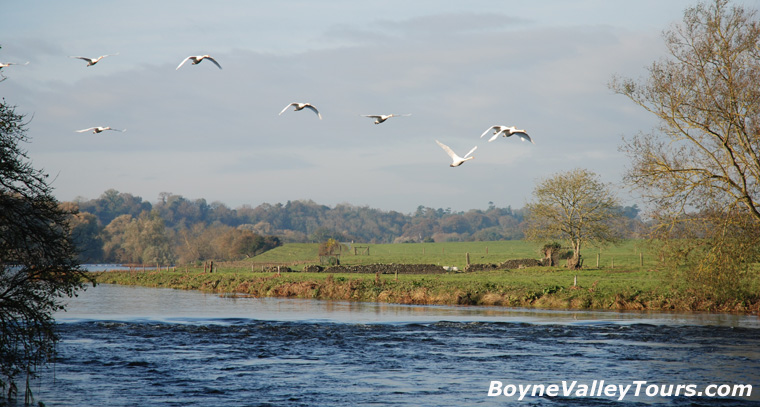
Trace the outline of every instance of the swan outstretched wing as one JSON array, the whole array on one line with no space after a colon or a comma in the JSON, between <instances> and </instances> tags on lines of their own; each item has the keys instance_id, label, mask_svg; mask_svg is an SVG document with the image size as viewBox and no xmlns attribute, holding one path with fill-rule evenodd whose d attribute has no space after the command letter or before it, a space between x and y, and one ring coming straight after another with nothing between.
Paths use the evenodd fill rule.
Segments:
<instances>
[{"instance_id":1,"label":"swan outstretched wing","mask_svg":"<svg viewBox=\"0 0 760 407\"><path fill-rule=\"evenodd\" d=\"M181 67L189 60L193 57L191 56L190 56L186 58L177 66L178 67L174 70L178 70Z\"/></svg>"},{"instance_id":2,"label":"swan outstretched wing","mask_svg":"<svg viewBox=\"0 0 760 407\"><path fill-rule=\"evenodd\" d=\"M306 104L304 107L309 109L316 113L321 121L322 117L318 110L315 107L310 104Z\"/></svg>"},{"instance_id":3,"label":"swan outstretched wing","mask_svg":"<svg viewBox=\"0 0 760 407\"><path fill-rule=\"evenodd\" d=\"M464 156L463 158L466 158L470 156L478 147L476 146L474 147L465 155Z\"/></svg>"},{"instance_id":4,"label":"swan outstretched wing","mask_svg":"<svg viewBox=\"0 0 760 407\"><path fill-rule=\"evenodd\" d=\"M485 132L484 131L480 137L481 138L483 137L490 132L493 131L500 129L501 126L494 125L496 126L494 126L489 127Z\"/></svg>"},{"instance_id":5,"label":"swan outstretched wing","mask_svg":"<svg viewBox=\"0 0 760 407\"><path fill-rule=\"evenodd\" d=\"M504 134L504 132L502 131L496 131L492 137L487 141L490 142L491 142L495 140L502 134Z\"/></svg>"},{"instance_id":6,"label":"swan outstretched wing","mask_svg":"<svg viewBox=\"0 0 760 407\"><path fill-rule=\"evenodd\" d=\"M460 157L448 146L444 144L437 140L435 140L438 145L453 159L451 160L461 160L461 157Z\"/></svg>"},{"instance_id":7,"label":"swan outstretched wing","mask_svg":"<svg viewBox=\"0 0 760 407\"><path fill-rule=\"evenodd\" d=\"M220 69L222 69L221 65L213 58L209 56L206 56L205 59L207 59L211 61L213 63Z\"/></svg>"},{"instance_id":8,"label":"swan outstretched wing","mask_svg":"<svg viewBox=\"0 0 760 407\"><path fill-rule=\"evenodd\" d=\"M282 110L279 114L280 115L285 112L288 108L294 105L296 105L296 103L291 103L286 106Z\"/></svg>"},{"instance_id":9,"label":"swan outstretched wing","mask_svg":"<svg viewBox=\"0 0 760 407\"><path fill-rule=\"evenodd\" d=\"M514 134L518 136L521 140L522 141L526 141L526 140L532 143L533 144L535 144L531 138L527 133L523 132L516 132L512 134Z\"/></svg>"},{"instance_id":10,"label":"swan outstretched wing","mask_svg":"<svg viewBox=\"0 0 760 407\"><path fill-rule=\"evenodd\" d=\"M111 56L115 56L120 54L118 52L114 54L109 54L103 55L97 58L96 59L96 60L100 60L107 57Z\"/></svg>"}]
</instances>

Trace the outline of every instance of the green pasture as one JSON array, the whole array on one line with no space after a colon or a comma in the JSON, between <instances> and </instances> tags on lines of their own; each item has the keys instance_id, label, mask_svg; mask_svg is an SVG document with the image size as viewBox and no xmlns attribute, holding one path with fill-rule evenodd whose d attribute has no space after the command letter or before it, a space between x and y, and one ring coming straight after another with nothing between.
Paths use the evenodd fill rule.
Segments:
<instances>
[{"instance_id":1,"label":"green pasture","mask_svg":"<svg viewBox=\"0 0 760 407\"><path fill-rule=\"evenodd\" d=\"M422 243L366 244L357 243L344 245L340 255L340 265L353 265L402 263L409 264L437 264L443 266L453 266L463 270L469 253L470 263L497 264L511 259L542 258L540 251L543 244L519 240L514 241L464 242ZM627 240L620 244L603 248L589 247L581 250L584 261L584 269L594 269L609 270L618 269L641 270L651 269L657 265L655 255L648 249L643 241ZM294 264L305 262L319 263L319 245L315 243L290 243L244 261L255 269L257 265L294 263L290 268L302 269L305 264Z\"/></svg>"},{"instance_id":2,"label":"green pasture","mask_svg":"<svg viewBox=\"0 0 760 407\"><path fill-rule=\"evenodd\" d=\"M272 273L272 265L285 265L299 272L307 265L319 263L319 244L287 244L244 261L216 264L212 274L203 267L178 267L171 271L134 272L130 271L97 273L97 282L196 290L237 295L288 297L421 304L487 305L548 308L718 311L757 312L758 298L754 295L719 299L706 292L695 291L658 262L653 252L642 241L630 241L601 249L591 247L582 251L585 261L583 270L569 270L563 267L536 267L463 273L378 275L373 274L324 272L318 273L288 272ZM471 263L500 263L509 259L541 258L539 251L543 245L525 241L500 241L496 242L470 242L383 244L356 244L344 246L340 259L341 265L386 264L396 263L417 264L437 264L464 268L468 252ZM744 292L759 292L760 279L753 278ZM596 265L597 254L601 262Z\"/></svg>"}]
</instances>

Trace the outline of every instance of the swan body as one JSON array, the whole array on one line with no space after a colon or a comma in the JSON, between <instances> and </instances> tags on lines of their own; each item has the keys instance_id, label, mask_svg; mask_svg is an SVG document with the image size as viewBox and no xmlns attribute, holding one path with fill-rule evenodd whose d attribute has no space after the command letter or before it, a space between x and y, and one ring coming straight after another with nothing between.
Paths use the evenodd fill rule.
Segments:
<instances>
[{"instance_id":1,"label":"swan body","mask_svg":"<svg viewBox=\"0 0 760 407\"><path fill-rule=\"evenodd\" d=\"M215 59L208 55L202 55L200 56L189 56L182 61L175 70L177 70L181 67L188 61L192 61L192 65L196 65L203 61L205 59L207 59L213 63L220 69L223 69L220 65Z\"/></svg>"},{"instance_id":2,"label":"swan body","mask_svg":"<svg viewBox=\"0 0 760 407\"><path fill-rule=\"evenodd\" d=\"M70 58L81 59L85 61L87 61L87 67L92 66L96 64L105 57L118 55L118 53L114 54L108 54L100 56L96 58L91 58L80 56L70 56Z\"/></svg>"},{"instance_id":3,"label":"swan body","mask_svg":"<svg viewBox=\"0 0 760 407\"><path fill-rule=\"evenodd\" d=\"M121 132L125 132L127 130L125 129L121 130L112 128L107 126L106 127L102 127L98 126L99 127L93 127L76 131L76 132L81 133L85 132L90 131L94 134L100 133L107 130L117 131Z\"/></svg>"},{"instance_id":4,"label":"swan body","mask_svg":"<svg viewBox=\"0 0 760 407\"><path fill-rule=\"evenodd\" d=\"M480 136L481 138L487 134L491 131L495 132L488 141L491 142L498 138L500 134L505 137L509 137L513 135L517 135L522 141L528 141L535 144L525 130L521 129L518 129L514 126L508 126L494 125L488 129Z\"/></svg>"},{"instance_id":5,"label":"swan body","mask_svg":"<svg viewBox=\"0 0 760 407\"><path fill-rule=\"evenodd\" d=\"M289 104L278 114L280 115L286 111L289 107L294 106L294 111L300 111L304 109L305 108L309 109L316 113L321 121L322 117L318 110L312 105L309 103L304 103L294 102Z\"/></svg>"},{"instance_id":6,"label":"swan body","mask_svg":"<svg viewBox=\"0 0 760 407\"><path fill-rule=\"evenodd\" d=\"M448 146L444 144L437 140L435 140L438 145L449 155L452 160L452 164L450 164L450 167L456 167L461 165L465 162L474 158L471 154L477 149L477 146L473 147L469 152L462 157L458 155Z\"/></svg>"},{"instance_id":7,"label":"swan body","mask_svg":"<svg viewBox=\"0 0 760 407\"><path fill-rule=\"evenodd\" d=\"M394 114L390 114L388 115L361 115L361 116L375 119L374 124L379 124L384 122L390 118L392 117L396 117L411 116L411 114L399 114L401 115Z\"/></svg>"}]
</instances>

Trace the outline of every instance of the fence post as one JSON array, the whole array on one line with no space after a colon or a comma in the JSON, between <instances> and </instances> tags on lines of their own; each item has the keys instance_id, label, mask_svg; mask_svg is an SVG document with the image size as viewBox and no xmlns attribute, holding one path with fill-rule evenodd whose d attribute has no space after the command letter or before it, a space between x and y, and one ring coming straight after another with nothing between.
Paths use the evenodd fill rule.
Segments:
<instances>
[{"instance_id":1,"label":"fence post","mask_svg":"<svg viewBox=\"0 0 760 407\"><path fill-rule=\"evenodd\" d=\"M468 251L466 254L466 266L465 268L469 267L470 263L470 255Z\"/></svg>"},{"instance_id":2,"label":"fence post","mask_svg":"<svg viewBox=\"0 0 760 407\"><path fill-rule=\"evenodd\" d=\"M643 252L638 253L640 254L640 267L643 267Z\"/></svg>"}]
</instances>

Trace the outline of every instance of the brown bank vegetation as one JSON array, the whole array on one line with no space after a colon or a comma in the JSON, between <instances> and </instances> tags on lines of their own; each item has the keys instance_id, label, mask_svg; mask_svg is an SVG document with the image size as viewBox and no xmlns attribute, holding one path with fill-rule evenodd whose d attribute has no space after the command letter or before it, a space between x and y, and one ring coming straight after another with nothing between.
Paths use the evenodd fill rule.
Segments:
<instances>
[{"instance_id":1,"label":"brown bank vegetation","mask_svg":"<svg viewBox=\"0 0 760 407\"><path fill-rule=\"evenodd\" d=\"M199 290L216 294L261 297L288 297L310 299L381 302L406 304L503 306L563 309L593 309L732 312L758 313L760 302L757 295L747 298L730 300L714 298L704 294L698 295L687 287L675 284L661 273L649 270L586 270L579 272L560 268L532 267L513 270L492 270L462 273L443 272L438 274L384 273L376 270L380 265L374 265L370 272L346 272L347 267L327 268L319 272L246 272L221 270L213 273L198 271L130 271L120 271L96 273L98 282L168 288ZM419 265L427 269L429 265Z\"/></svg>"}]
</instances>

